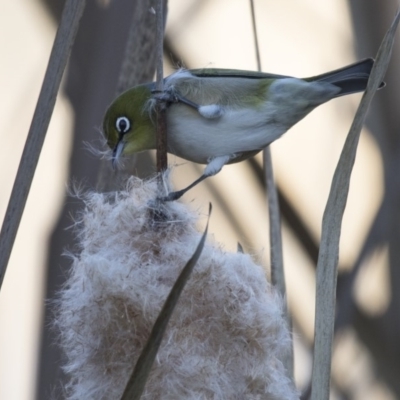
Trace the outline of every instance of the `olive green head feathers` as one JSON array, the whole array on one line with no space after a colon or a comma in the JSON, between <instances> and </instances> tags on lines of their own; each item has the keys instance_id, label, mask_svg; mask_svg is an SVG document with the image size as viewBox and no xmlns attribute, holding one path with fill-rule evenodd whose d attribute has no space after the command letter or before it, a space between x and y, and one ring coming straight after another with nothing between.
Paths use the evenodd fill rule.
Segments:
<instances>
[{"instance_id":1,"label":"olive green head feathers","mask_svg":"<svg viewBox=\"0 0 400 400\"><path fill-rule=\"evenodd\" d=\"M103 125L104 134L108 145L113 151L113 161L116 161L123 154L127 155L146 150L151 149L155 147L155 129L149 112L147 106L151 98L151 85L141 85L127 91L122 94L111 104L106 113L104 118Z\"/></svg>"}]
</instances>

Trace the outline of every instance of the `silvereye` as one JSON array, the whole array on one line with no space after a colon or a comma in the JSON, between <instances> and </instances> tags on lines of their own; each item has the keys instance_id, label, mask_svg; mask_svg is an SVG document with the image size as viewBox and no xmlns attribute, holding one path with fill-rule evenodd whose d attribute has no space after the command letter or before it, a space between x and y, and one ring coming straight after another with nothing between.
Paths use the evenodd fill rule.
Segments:
<instances>
[{"instance_id":1,"label":"silvereye","mask_svg":"<svg viewBox=\"0 0 400 400\"><path fill-rule=\"evenodd\" d=\"M241 161L256 154L282 135L316 107L334 98L353 93L364 91L374 62L373 58L364 60L325 74L303 79L266 73L224 69L212 69L180 70L164 79L164 90L163 97L167 104L167 128L168 152L193 162L207 165L202 176L186 188L169 194L164 200L174 200L180 197L188 190L206 178L219 172L224 165ZM108 145L113 151L113 165L122 156L156 148L156 131L154 113L154 101L155 83L149 83L132 88L120 95L109 107L104 118L103 126Z\"/></svg>"}]
</instances>

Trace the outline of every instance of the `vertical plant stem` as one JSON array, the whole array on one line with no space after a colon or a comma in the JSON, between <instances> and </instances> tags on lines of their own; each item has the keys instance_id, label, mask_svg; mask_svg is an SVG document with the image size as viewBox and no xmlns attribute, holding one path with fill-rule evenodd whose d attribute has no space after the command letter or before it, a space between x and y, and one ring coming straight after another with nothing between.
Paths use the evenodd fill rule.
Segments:
<instances>
[{"instance_id":1,"label":"vertical plant stem","mask_svg":"<svg viewBox=\"0 0 400 400\"><path fill-rule=\"evenodd\" d=\"M132 19L128 31L124 54L118 79L115 96L118 96L125 91L139 84L152 81L156 67L156 17L154 9L157 0L136 0L133 3ZM123 167L116 170L112 168L110 161L105 159L101 160L100 166L98 172L97 189L101 191L109 191L119 188L119 182L124 181L134 174L137 156L133 155L124 159Z\"/></svg>"},{"instance_id":2,"label":"vertical plant stem","mask_svg":"<svg viewBox=\"0 0 400 400\"><path fill-rule=\"evenodd\" d=\"M379 49L376 61L372 70L366 90L361 101L344 145L338 164L336 168L323 218L320 250L317 267L316 280L317 289L316 294L316 307L314 353L314 359L312 377L312 387L311 400L329 400L330 379L336 296L337 271L341 225L348 194L352 169L354 164L359 137L369 106L376 91L383 79L389 62L394 41L394 37L398 24L400 16L398 12Z\"/></svg>"},{"instance_id":3,"label":"vertical plant stem","mask_svg":"<svg viewBox=\"0 0 400 400\"><path fill-rule=\"evenodd\" d=\"M283 262L283 256L281 232L280 212L278 198L273 171L272 157L270 147L267 147L263 153L263 162L264 166L267 192L269 209L270 227L270 243L271 251L270 249L271 261L271 279L273 284L277 286L282 296L286 297L286 289Z\"/></svg>"},{"instance_id":4,"label":"vertical plant stem","mask_svg":"<svg viewBox=\"0 0 400 400\"><path fill-rule=\"evenodd\" d=\"M167 168L167 135L166 112L166 107L165 102L158 98L156 109L157 133L156 132L157 142L157 171L160 175L160 187L162 184L162 174ZM157 54L156 83L156 89L159 96L163 93L163 52L164 30L164 12L163 8L164 4L164 0L157 0L156 8L157 28L156 50Z\"/></svg>"},{"instance_id":5,"label":"vertical plant stem","mask_svg":"<svg viewBox=\"0 0 400 400\"><path fill-rule=\"evenodd\" d=\"M256 55L257 64L257 68L260 73L262 69L261 62L259 47L257 30L256 23L255 13L254 0L250 0L251 12L252 21L253 33L253 37Z\"/></svg>"},{"instance_id":6,"label":"vertical plant stem","mask_svg":"<svg viewBox=\"0 0 400 400\"><path fill-rule=\"evenodd\" d=\"M142 83L147 82L153 79L156 65L156 59L157 55L154 50L157 42L157 30L153 28L156 21L152 5L155 5L157 0L137 0L134 7L131 25L130 24L125 50L117 85L116 94L118 96L128 89Z\"/></svg>"},{"instance_id":7,"label":"vertical plant stem","mask_svg":"<svg viewBox=\"0 0 400 400\"><path fill-rule=\"evenodd\" d=\"M270 251L271 273L271 282L277 287L283 298L285 311L285 317L290 333L292 330L292 321L288 309L286 294L286 289L283 259L283 251L281 229L280 211L277 190L274 178L272 159L270 147L266 147L263 152L263 162L268 200L270 231ZM294 377L294 357L293 342L291 342L289 351L284 360L284 364L289 376L293 379Z\"/></svg>"},{"instance_id":8,"label":"vertical plant stem","mask_svg":"<svg viewBox=\"0 0 400 400\"><path fill-rule=\"evenodd\" d=\"M2 284L6 270L31 185L45 137L54 107L62 76L78 29L80 19L87 0L67 0L53 46L39 97L31 124L10 198L0 234L0 289Z\"/></svg>"},{"instance_id":9,"label":"vertical plant stem","mask_svg":"<svg viewBox=\"0 0 400 400\"><path fill-rule=\"evenodd\" d=\"M281 231L280 212L277 191L274 178L271 152L269 146L263 150L263 157L264 171L266 182L268 201L270 232L270 252L271 274L271 281L279 290L285 303L285 316L290 331L292 325L288 310L286 299L286 289L284 273L283 256ZM255 48L256 52L258 71L261 71L261 62L255 16L254 0L250 0ZM293 347L292 343L287 356L283 361L290 377L293 378L294 360Z\"/></svg>"}]
</instances>

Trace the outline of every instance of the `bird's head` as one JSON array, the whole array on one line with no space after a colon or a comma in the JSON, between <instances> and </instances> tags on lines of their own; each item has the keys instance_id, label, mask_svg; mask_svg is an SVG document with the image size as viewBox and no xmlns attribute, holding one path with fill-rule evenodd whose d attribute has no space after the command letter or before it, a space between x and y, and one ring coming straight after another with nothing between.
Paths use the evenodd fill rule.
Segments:
<instances>
[{"instance_id":1,"label":"bird's head","mask_svg":"<svg viewBox=\"0 0 400 400\"><path fill-rule=\"evenodd\" d=\"M147 106L148 102L151 98L151 87L148 85L142 85L131 89L120 95L109 107L105 115L103 123L103 131L109 147L113 150L112 158L113 166L117 163L121 155L128 155L150 149L154 149L156 145L155 127L153 123Z\"/></svg>"}]
</instances>

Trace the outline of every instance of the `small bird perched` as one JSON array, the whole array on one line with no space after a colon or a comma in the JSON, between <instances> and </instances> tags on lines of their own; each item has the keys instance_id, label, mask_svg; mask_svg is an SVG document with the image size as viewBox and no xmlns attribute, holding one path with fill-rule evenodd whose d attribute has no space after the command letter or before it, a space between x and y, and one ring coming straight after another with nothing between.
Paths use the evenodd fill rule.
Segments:
<instances>
[{"instance_id":1,"label":"small bird perched","mask_svg":"<svg viewBox=\"0 0 400 400\"><path fill-rule=\"evenodd\" d=\"M195 163L207 164L202 176L186 188L176 192L172 192L163 200L176 200L188 190L206 178L219 172L224 165L241 161L256 154L282 135L316 107L334 98L353 93L364 91L374 62L374 59L366 59L337 70L313 77L303 79L266 73L224 69L212 69L180 70L164 79L164 91L162 95L167 104L168 152ZM121 156L156 148L156 130L154 114L154 103L155 83L148 83L132 88L120 95L109 107L104 118L103 127L108 146L113 150L112 159L114 165Z\"/></svg>"}]
</instances>

